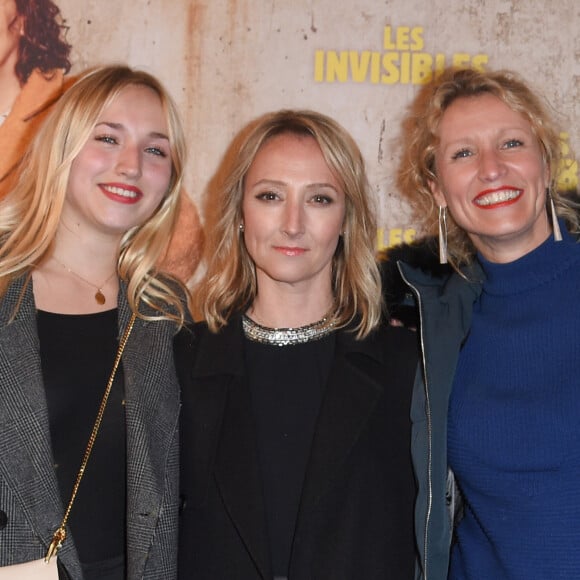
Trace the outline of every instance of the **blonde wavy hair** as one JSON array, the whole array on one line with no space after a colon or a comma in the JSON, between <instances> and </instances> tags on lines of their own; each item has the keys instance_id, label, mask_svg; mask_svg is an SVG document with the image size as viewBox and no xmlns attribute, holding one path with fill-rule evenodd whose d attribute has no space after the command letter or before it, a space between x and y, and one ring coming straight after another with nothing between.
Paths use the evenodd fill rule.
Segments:
<instances>
[{"instance_id":1,"label":"blonde wavy hair","mask_svg":"<svg viewBox=\"0 0 580 580\"><path fill-rule=\"evenodd\" d=\"M118 273L121 280L126 283L128 300L131 309L145 319L170 319L182 324L185 314L183 299L185 289L180 282L157 271L156 262L165 250L177 217L184 162L186 154L185 137L176 105L160 82L150 74L121 65L109 65L86 71L61 97L35 137L24 161L15 187L0 203L0 297L4 296L12 281L32 270L49 252L58 228L65 200L71 165L88 139L102 111L128 86L148 87L158 95L167 121L172 163L172 172L168 191L158 208L146 222L127 231L122 238L118 263ZM139 302L151 307L153 314L139 313Z\"/></svg>"},{"instance_id":2,"label":"blonde wavy hair","mask_svg":"<svg viewBox=\"0 0 580 580\"><path fill-rule=\"evenodd\" d=\"M478 71L468 68L449 68L422 89L410 107L402 125L402 153L397 179L400 192L412 205L417 221L422 224L422 229L426 235L437 235L439 209L435 203L430 184L438 182L435 163L435 157L438 144L437 130L445 112L454 101L461 98L478 96L488 94L495 96L511 109L521 114L528 120L541 148L544 161L550 172L549 192L554 202L557 214L566 219L570 231L579 232L578 212L573 201L558 191L557 184L562 152L560 132L542 99L534 93L516 73L509 71ZM448 215L448 233L447 248L450 264L457 269L462 265L470 263L474 259L475 248L465 231L458 226L452 216Z\"/></svg>"},{"instance_id":3,"label":"blonde wavy hair","mask_svg":"<svg viewBox=\"0 0 580 580\"><path fill-rule=\"evenodd\" d=\"M306 110L282 110L261 116L244 129L234 140L227 153L209 192L209 205L206 212L208 239L206 250L207 273L194 292L198 311L213 332L217 332L234 312L249 308L257 294L255 266L245 246L239 224L243 222L242 205L246 176L258 152L267 141L282 134L292 134L311 137L318 143L327 164L338 181L345 195L346 206L344 230L333 258L332 285L334 299L333 314L337 327L343 327L354 321L357 338L363 338L377 325L381 317L382 303L379 271L375 257L376 226L363 157L354 140L345 129L332 119L317 112Z\"/></svg>"}]
</instances>

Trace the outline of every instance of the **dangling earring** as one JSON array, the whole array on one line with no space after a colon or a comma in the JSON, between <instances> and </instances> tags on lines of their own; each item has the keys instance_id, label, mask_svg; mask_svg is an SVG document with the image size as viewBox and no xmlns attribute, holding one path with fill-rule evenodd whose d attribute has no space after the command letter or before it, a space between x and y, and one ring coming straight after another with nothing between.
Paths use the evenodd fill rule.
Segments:
<instances>
[{"instance_id":1,"label":"dangling earring","mask_svg":"<svg viewBox=\"0 0 580 580\"><path fill-rule=\"evenodd\" d=\"M446 218L447 208L439 205L439 260L440 264L444 264L448 263L447 248L447 227Z\"/></svg>"},{"instance_id":2,"label":"dangling earring","mask_svg":"<svg viewBox=\"0 0 580 580\"><path fill-rule=\"evenodd\" d=\"M245 224L241 223L239 225L239 232L242 233L243 233L245 228L244 229L244 225Z\"/></svg>"},{"instance_id":3,"label":"dangling earring","mask_svg":"<svg viewBox=\"0 0 580 580\"><path fill-rule=\"evenodd\" d=\"M547 187L546 191L546 195L550 198L550 203L552 222L554 240L557 242L562 241L562 235L560 227L558 220L558 217L555 210L555 206L552 195L549 189Z\"/></svg>"}]
</instances>

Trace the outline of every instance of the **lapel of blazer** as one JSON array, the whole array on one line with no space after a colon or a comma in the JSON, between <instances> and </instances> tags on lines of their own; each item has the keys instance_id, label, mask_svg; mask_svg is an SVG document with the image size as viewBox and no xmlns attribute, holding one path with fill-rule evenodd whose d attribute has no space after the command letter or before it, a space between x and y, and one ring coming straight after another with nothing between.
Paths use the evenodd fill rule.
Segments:
<instances>
[{"instance_id":1,"label":"lapel of blazer","mask_svg":"<svg viewBox=\"0 0 580 580\"><path fill-rule=\"evenodd\" d=\"M221 422L221 434L215 457L215 478L230 518L264 579L272 577L261 477L250 396L244 370L243 337L240 316L233 316L228 325L217 335L204 333L193 374L193 381L199 381L200 387L195 387L203 399L196 402L204 408L215 407L218 403L223 410L223 417L214 412L214 419Z\"/></svg>"},{"instance_id":2,"label":"lapel of blazer","mask_svg":"<svg viewBox=\"0 0 580 580\"><path fill-rule=\"evenodd\" d=\"M383 390L377 376L370 371L382 361L380 346L372 335L363 341L356 341L351 333L344 331L338 331L336 337L336 349L314 435L303 487L295 534L300 536L302 527L308 524L308 517L327 490L342 467L373 412Z\"/></svg>"},{"instance_id":3,"label":"lapel of blazer","mask_svg":"<svg viewBox=\"0 0 580 580\"><path fill-rule=\"evenodd\" d=\"M168 321L144 321L137 318L123 354L122 363L125 385L127 449L127 529L128 579L143 577L145 564L153 543L155 528L159 519L166 489L166 476L171 463L170 450L177 441L179 410L179 389L173 368L173 354L172 343L176 325ZM119 339L122 335L131 317L131 311L127 302L125 286L121 285L118 304L119 320ZM174 476L177 487L177 468Z\"/></svg>"},{"instance_id":4,"label":"lapel of blazer","mask_svg":"<svg viewBox=\"0 0 580 580\"><path fill-rule=\"evenodd\" d=\"M27 284L24 277L13 282L0 305L0 367L2 398L0 409L0 437L4 451L0 456L0 476L16 497L30 524L47 549L53 534L60 524L63 516L63 509L57 480L53 465L47 406L43 382L36 322L36 314L31 281ZM58 556L70 571L79 571L79 562L71 540L64 542ZM17 305L21 305L16 316L12 321L12 316Z\"/></svg>"}]
</instances>

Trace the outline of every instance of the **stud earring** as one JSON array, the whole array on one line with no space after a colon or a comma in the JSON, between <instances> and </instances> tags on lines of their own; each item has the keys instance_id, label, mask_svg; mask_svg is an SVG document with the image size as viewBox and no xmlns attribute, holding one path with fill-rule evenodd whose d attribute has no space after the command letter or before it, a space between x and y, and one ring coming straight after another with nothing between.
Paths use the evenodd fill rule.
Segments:
<instances>
[{"instance_id":1,"label":"stud earring","mask_svg":"<svg viewBox=\"0 0 580 580\"><path fill-rule=\"evenodd\" d=\"M244 224L242 223L239 224L239 229L240 233L243 233L245 229Z\"/></svg>"}]
</instances>

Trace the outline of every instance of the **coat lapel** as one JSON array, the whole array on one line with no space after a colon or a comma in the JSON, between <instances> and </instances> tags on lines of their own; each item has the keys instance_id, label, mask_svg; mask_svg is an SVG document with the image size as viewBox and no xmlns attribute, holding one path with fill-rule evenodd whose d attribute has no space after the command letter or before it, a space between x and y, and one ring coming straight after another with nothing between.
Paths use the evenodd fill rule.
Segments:
<instances>
[{"instance_id":1,"label":"coat lapel","mask_svg":"<svg viewBox=\"0 0 580 580\"><path fill-rule=\"evenodd\" d=\"M336 349L333 365L329 374L325 395L322 404L313 440L302 493L295 534L300 534L302 526L308 525L308 517L320 499L326 493L342 467L369 419L382 393L382 387L377 377L373 377L370 371L369 360L374 359L380 363L380 350L371 337L362 342L355 341L351 333L343 331L337 332Z\"/></svg>"},{"instance_id":2,"label":"coat lapel","mask_svg":"<svg viewBox=\"0 0 580 580\"><path fill-rule=\"evenodd\" d=\"M263 578L272 577L262 486L250 395L245 378L242 329L239 317L234 317L230 323L219 335L205 333L198 357L199 362L194 370L193 381L208 381L209 389L195 389L215 399L218 393L225 393L221 434L215 465L215 478L230 517ZM203 400L197 403L203 405Z\"/></svg>"},{"instance_id":3,"label":"coat lapel","mask_svg":"<svg viewBox=\"0 0 580 580\"><path fill-rule=\"evenodd\" d=\"M179 402L179 389L173 370L173 356L172 343L175 325L168 321L144 321L137 318L123 354L123 369L125 385L127 437L127 526L128 578L141 578L154 540L154 532L161 513L164 494L173 493L177 502L177 480L173 491L166 490L168 469L178 469L172 462L170 451L178 432ZM131 315L123 286L119 299L119 338L121 337L129 321Z\"/></svg>"},{"instance_id":4,"label":"coat lapel","mask_svg":"<svg viewBox=\"0 0 580 580\"><path fill-rule=\"evenodd\" d=\"M0 373L2 377L2 404L0 408L0 436L4 451L0 456L0 476L16 497L30 524L47 549L53 534L60 524L64 512L53 464L47 407L43 382L36 322L36 316L31 283L25 284L24 279L19 279L12 284L0 305ZM79 563L72 541L68 540L59 553L59 557L70 570L79 573ZM12 320L14 310L19 303L18 315Z\"/></svg>"}]
</instances>

